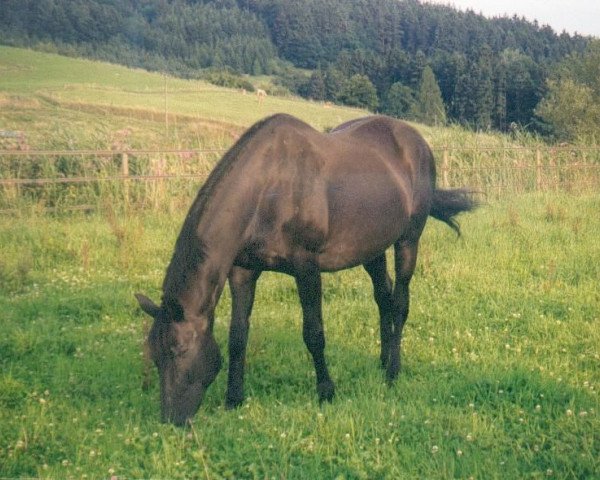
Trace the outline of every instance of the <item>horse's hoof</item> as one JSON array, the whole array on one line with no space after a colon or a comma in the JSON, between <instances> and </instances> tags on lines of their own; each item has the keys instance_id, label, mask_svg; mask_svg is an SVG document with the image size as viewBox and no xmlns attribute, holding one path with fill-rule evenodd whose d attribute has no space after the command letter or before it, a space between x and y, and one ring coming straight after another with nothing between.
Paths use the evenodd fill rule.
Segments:
<instances>
[{"instance_id":1,"label":"horse's hoof","mask_svg":"<svg viewBox=\"0 0 600 480\"><path fill-rule=\"evenodd\" d=\"M328 381L326 382L322 382L317 385L317 390L319 397L320 403L326 402L331 402L335 394L335 387L333 381Z\"/></svg>"},{"instance_id":2,"label":"horse's hoof","mask_svg":"<svg viewBox=\"0 0 600 480\"><path fill-rule=\"evenodd\" d=\"M391 386L395 381L398 377L399 373L399 370L397 369L392 370L388 368L386 372L386 382Z\"/></svg>"},{"instance_id":3,"label":"horse's hoof","mask_svg":"<svg viewBox=\"0 0 600 480\"><path fill-rule=\"evenodd\" d=\"M242 404L244 400L244 398L243 397L235 398L231 398L227 397L225 402L225 406L226 410L233 410L239 408Z\"/></svg>"},{"instance_id":4,"label":"horse's hoof","mask_svg":"<svg viewBox=\"0 0 600 480\"><path fill-rule=\"evenodd\" d=\"M388 358L385 358L381 357L380 360L380 368L383 370L387 370L389 361Z\"/></svg>"}]
</instances>

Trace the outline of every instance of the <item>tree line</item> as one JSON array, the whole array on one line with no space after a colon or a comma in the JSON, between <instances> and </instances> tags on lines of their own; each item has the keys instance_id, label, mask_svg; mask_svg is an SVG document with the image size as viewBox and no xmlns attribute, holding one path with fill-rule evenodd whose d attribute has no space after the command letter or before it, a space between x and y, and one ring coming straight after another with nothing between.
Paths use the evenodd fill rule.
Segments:
<instances>
[{"instance_id":1,"label":"tree line","mask_svg":"<svg viewBox=\"0 0 600 480\"><path fill-rule=\"evenodd\" d=\"M62 53L85 56L192 77L210 74L207 78L233 78L231 74L274 75L282 89L310 98L362 107L400 117L416 119L428 123L458 122L479 129L506 130L516 125L533 130L565 134L554 126L550 106L562 102L555 90L573 88L565 79L567 74L556 77L556 71L570 71L564 64L589 52L590 38L555 32L549 27L517 17L488 19L471 11L461 12L447 6L420 3L414 0L178 0L4 0L0 18L0 41L6 44L51 47ZM596 94L577 83L577 93L581 96ZM215 75L215 71L227 71L228 75Z\"/></svg>"},{"instance_id":2,"label":"tree line","mask_svg":"<svg viewBox=\"0 0 600 480\"><path fill-rule=\"evenodd\" d=\"M198 76L201 70L208 68L230 68L238 72L260 75L272 73L273 67L279 60L265 23L254 14L241 10L233 0L208 3L178 0L4 0L0 14L0 42L7 44L49 48L52 44L59 53L79 55L152 70L160 70L187 77Z\"/></svg>"}]
</instances>

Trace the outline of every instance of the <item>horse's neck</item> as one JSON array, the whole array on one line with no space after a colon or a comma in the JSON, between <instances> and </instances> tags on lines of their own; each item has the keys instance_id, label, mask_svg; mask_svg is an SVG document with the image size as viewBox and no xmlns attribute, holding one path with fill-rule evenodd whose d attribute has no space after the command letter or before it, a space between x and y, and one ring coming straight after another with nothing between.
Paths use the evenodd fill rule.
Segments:
<instances>
[{"instance_id":1,"label":"horse's neck","mask_svg":"<svg viewBox=\"0 0 600 480\"><path fill-rule=\"evenodd\" d=\"M243 219L248 218L243 210L248 208L248 202L241 201L234 193L226 194L236 190L226 187L221 191L216 191L205 208L202 214L193 227L188 226L187 251L182 253L184 258L188 256L195 260L197 256L202 257L194 267L186 272L187 265L182 265L183 270L179 272L181 285L178 298L185 310L211 315L218 301L230 270L243 242L244 232L246 228ZM194 250L200 250L200 256Z\"/></svg>"},{"instance_id":2,"label":"horse's neck","mask_svg":"<svg viewBox=\"0 0 600 480\"><path fill-rule=\"evenodd\" d=\"M178 300L183 309L186 318L198 315L205 317L212 318L217 303L223 288L227 276L227 272L221 271L212 264L204 262L198 268L184 290L178 296Z\"/></svg>"}]
</instances>

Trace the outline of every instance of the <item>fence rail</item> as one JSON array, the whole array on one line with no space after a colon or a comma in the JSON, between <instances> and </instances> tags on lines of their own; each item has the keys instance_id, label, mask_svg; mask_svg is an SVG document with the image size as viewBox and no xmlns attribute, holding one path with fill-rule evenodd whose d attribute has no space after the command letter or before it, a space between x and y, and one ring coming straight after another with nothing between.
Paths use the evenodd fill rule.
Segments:
<instances>
[{"instance_id":1,"label":"fence rail","mask_svg":"<svg viewBox=\"0 0 600 480\"><path fill-rule=\"evenodd\" d=\"M188 204L200 184L207 176L225 150L224 148L207 149L105 150L0 150L0 213L14 212L33 205L37 208L52 211L90 209L105 202L116 202L143 207L158 207L167 204L173 207L174 203ZM482 146L464 147L441 146L433 148L437 161L438 183L446 188L468 185L489 195L498 195L549 190L563 190L573 192L600 191L600 147L583 147L561 146L557 147L525 146L499 148Z\"/></svg>"}]
</instances>

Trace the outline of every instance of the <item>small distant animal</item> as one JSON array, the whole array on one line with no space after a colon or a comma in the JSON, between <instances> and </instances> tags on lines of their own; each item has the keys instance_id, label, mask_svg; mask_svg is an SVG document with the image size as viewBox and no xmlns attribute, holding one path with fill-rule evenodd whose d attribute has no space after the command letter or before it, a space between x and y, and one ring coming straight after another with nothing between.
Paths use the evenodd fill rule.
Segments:
<instances>
[{"instance_id":1,"label":"small distant animal","mask_svg":"<svg viewBox=\"0 0 600 480\"><path fill-rule=\"evenodd\" d=\"M259 103L263 103L264 100L267 96L267 94L265 90L261 89L257 89L256 92L257 98Z\"/></svg>"},{"instance_id":2,"label":"small distant animal","mask_svg":"<svg viewBox=\"0 0 600 480\"><path fill-rule=\"evenodd\" d=\"M154 319L146 344L160 376L161 420L183 425L191 419L199 407L206 389L215 380L223 361L213 333L215 308L228 279L232 298L226 408L238 407L242 402L247 338L257 281L263 271L283 272L295 278L303 314L303 337L314 363L319 401L333 400L335 388L327 367L323 326L321 272L332 272L362 265L372 280L375 300L379 308L381 345L380 362L390 383L399 374L401 336L409 311L409 285L415 269L419 241L429 215L460 231L454 217L477 206L468 189L441 190L436 187L434 157L423 137L410 125L381 115L349 121L324 135L293 116L276 114L253 125L222 158L200 190L185 219L164 279L160 306L142 294L136 294L140 307ZM395 286L388 274L385 251L394 245Z\"/></svg>"}]
</instances>

